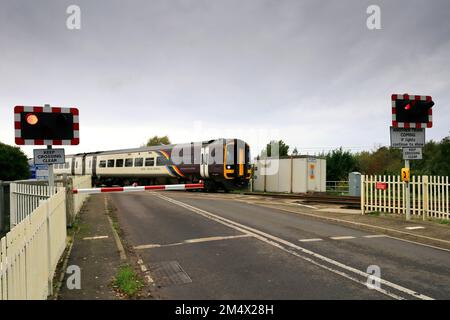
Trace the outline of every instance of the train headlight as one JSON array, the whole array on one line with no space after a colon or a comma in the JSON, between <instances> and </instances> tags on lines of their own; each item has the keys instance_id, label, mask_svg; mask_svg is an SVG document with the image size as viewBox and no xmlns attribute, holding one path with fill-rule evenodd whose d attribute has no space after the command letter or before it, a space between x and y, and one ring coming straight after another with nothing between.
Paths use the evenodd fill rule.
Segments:
<instances>
[{"instance_id":1,"label":"train headlight","mask_svg":"<svg viewBox=\"0 0 450 320\"><path fill-rule=\"evenodd\" d=\"M229 169L232 167L229 165L228 164L226 168Z\"/></svg>"}]
</instances>

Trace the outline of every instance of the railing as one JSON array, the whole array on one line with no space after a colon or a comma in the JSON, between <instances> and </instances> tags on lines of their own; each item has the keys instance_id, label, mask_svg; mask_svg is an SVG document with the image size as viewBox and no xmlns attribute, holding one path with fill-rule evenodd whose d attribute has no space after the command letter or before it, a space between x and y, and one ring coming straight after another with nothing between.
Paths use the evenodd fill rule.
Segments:
<instances>
[{"instance_id":1,"label":"railing","mask_svg":"<svg viewBox=\"0 0 450 320\"><path fill-rule=\"evenodd\" d=\"M332 194L340 195L344 195L349 193L349 182L347 181L326 181L326 192Z\"/></svg>"},{"instance_id":2,"label":"railing","mask_svg":"<svg viewBox=\"0 0 450 320\"><path fill-rule=\"evenodd\" d=\"M449 194L450 186L449 181L449 177L433 176L413 176L409 183L410 187L410 211L412 215L420 216L424 219L429 218L446 219L450 219ZM375 211L404 214L406 210L405 183L400 180L400 176L361 176L361 203L362 215L366 212L377 212Z\"/></svg>"},{"instance_id":3,"label":"railing","mask_svg":"<svg viewBox=\"0 0 450 320\"><path fill-rule=\"evenodd\" d=\"M24 189L16 186L15 191L16 195L21 194L26 190L31 191L30 200L23 201L27 204L16 206L16 224L6 236L0 239L0 300L23 299L46 299L48 295L52 293L52 281L57 264L66 246L66 220L65 189L60 187L49 191L44 195L51 195L47 199L38 201L36 206L35 195L43 190ZM28 211L34 208L28 215L17 214L18 207Z\"/></svg>"}]
</instances>

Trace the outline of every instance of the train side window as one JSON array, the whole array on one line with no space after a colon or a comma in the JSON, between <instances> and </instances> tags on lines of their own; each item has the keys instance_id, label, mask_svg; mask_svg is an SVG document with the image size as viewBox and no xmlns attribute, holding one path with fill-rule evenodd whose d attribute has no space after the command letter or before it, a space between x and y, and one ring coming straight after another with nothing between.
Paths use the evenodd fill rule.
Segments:
<instances>
[{"instance_id":1,"label":"train side window","mask_svg":"<svg viewBox=\"0 0 450 320\"><path fill-rule=\"evenodd\" d=\"M90 159L89 162L88 167L91 168L91 164L92 164Z\"/></svg>"},{"instance_id":2,"label":"train side window","mask_svg":"<svg viewBox=\"0 0 450 320\"><path fill-rule=\"evenodd\" d=\"M132 167L133 165L133 160L132 158L128 158L126 159L125 160L125 167Z\"/></svg>"},{"instance_id":3,"label":"train side window","mask_svg":"<svg viewBox=\"0 0 450 320\"><path fill-rule=\"evenodd\" d=\"M116 162L116 167L123 167L124 164L124 160L122 159L117 159Z\"/></svg>"},{"instance_id":4,"label":"train side window","mask_svg":"<svg viewBox=\"0 0 450 320\"><path fill-rule=\"evenodd\" d=\"M69 168L69 163L67 162L66 161L64 166L66 169Z\"/></svg>"},{"instance_id":5,"label":"train side window","mask_svg":"<svg viewBox=\"0 0 450 320\"><path fill-rule=\"evenodd\" d=\"M154 158L146 158L145 161L145 166L147 167L151 166L154 166Z\"/></svg>"},{"instance_id":6,"label":"train side window","mask_svg":"<svg viewBox=\"0 0 450 320\"><path fill-rule=\"evenodd\" d=\"M107 162L107 167L114 167L114 161L115 163L114 159L109 159Z\"/></svg>"},{"instance_id":7,"label":"train side window","mask_svg":"<svg viewBox=\"0 0 450 320\"><path fill-rule=\"evenodd\" d=\"M99 167L101 168L105 168L106 166L106 161L105 160L101 160L99 163Z\"/></svg>"},{"instance_id":8,"label":"train side window","mask_svg":"<svg viewBox=\"0 0 450 320\"><path fill-rule=\"evenodd\" d=\"M167 162L166 158L162 157L157 157L157 158L156 162L157 166L163 166L167 164Z\"/></svg>"},{"instance_id":9,"label":"train side window","mask_svg":"<svg viewBox=\"0 0 450 320\"><path fill-rule=\"evenodd\" d=\"M134 161L134 166L137 167L142 167L143 165L143 158L135 158Z\"/></svg>"}]
</instances>

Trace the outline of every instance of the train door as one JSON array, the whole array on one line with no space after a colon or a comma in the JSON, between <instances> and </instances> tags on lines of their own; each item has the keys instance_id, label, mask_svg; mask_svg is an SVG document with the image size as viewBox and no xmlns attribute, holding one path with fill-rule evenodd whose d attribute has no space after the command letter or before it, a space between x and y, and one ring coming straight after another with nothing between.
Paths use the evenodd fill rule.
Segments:
<instances>
[{"instance_id":1,"label":"train door","mask_svg":"<svg viewBox=\"0 0 450 320\"><path fill-rule=\"evenodd\" d=\"M209 147L208 145L206 146L201 148L201 157L200 170L200 174L202 178L209 178L209 172L208 168L209 160Z\"/></svg>"}]
</instances>

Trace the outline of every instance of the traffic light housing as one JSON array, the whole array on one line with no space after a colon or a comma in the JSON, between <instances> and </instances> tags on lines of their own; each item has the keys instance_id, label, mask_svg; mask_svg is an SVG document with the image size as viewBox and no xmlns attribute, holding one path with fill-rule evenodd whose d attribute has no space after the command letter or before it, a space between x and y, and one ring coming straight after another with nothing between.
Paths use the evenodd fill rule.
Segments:
<instances>
[{"instance_id":1,"label":"traffic light housing","mask_svg":"<svg viewBox=\"0 0 450 320\"><path fill-rule=\"evenodd\" d=\"M79 144L79 136L78 109L74 108L31 107L17 106L14 108L15 118L15 140L16 144L21 145L27 144L32 145L75 145Z\"/></svg>"},{"instance_id":2,"label":"traffic light housing","mask_svg":"<svg viewBox=\"0 0 450 320\"><path fill-rule=\"evenodd\" d=\"M402 95L396 94L392 94L392 127L409 128L432 128L432 108L434 104L431 96L426 96L410 95L406 94Z\"/></svg>"}]
</instances>

